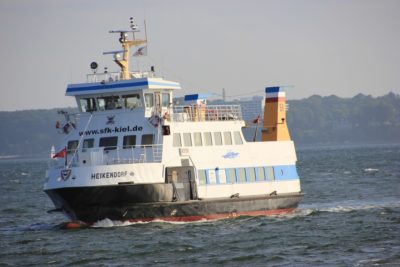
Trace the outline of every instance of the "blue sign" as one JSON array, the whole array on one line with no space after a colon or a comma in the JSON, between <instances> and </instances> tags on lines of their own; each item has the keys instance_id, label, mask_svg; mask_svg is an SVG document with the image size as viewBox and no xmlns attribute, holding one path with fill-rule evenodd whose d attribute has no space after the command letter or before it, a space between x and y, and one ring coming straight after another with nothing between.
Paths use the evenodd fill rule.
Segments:
<instances>
[{"instance_id":1,"label":"blue sign","mask_svg":"<svg viewBox=\"0 0 400 267\"><path fill-rule=\"evenodd\" d=\"M231 152L226 153L224 156L223 154L223 158L227 159L231 159L235 158L239 156L239 153Z\"/></svg>"}]
</instances>

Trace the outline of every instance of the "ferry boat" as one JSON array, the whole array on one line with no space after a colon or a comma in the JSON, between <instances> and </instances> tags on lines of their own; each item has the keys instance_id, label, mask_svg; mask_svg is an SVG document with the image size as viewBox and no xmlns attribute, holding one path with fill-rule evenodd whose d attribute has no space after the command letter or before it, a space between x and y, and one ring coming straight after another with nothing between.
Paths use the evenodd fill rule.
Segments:
<instances>
[{"instance_id":1,"label":"ferry boat","mask_svg":"<svg viewBox=\"0 0 400 267\"><path fill-rule=\"evenodd\" d=\"M64 113L65 122L57 122L56 127L64 136L61 145L53 150L43 190L54 203L55 211L63 212L71 221L79 221L91 224L104 219L133 222L158 220L173 221L190 221L227 218L245 215L252 216L281 214L293 211L303 196L297 171L295 146L290 136L286 122L285 92L279 87L267 87L262 125L261 141L249 141L245 139L242 130L245 126L240 105L207 105L207 95L198 93L185 95L182 105L173 104L173 93L181 88L181 84L156 76L153 66L149 72L140 71L130 72L129 67L132 46L139 53L144 50L147 40L134 37L139 28L131 21L131 29L126 31L109 31L118 35L122 50L103 53L113 55L115 63L121 68L118 72L97 72L97 63L92 63L93 74L87 75L87 83L69 84L66 90L66 96L75 97L79 110L77 114ZM260 123L260 116L253 123Z\"/></svg>"}]
</instances>

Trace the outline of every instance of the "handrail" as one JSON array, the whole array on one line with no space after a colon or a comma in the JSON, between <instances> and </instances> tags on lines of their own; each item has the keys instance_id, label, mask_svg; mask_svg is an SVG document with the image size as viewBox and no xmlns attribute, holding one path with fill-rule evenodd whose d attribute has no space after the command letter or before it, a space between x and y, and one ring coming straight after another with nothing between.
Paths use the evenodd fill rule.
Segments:
<instances>
[{"instance_id":1,"label":"handrail","mask_svg":"<svg viewBox=\"0 0 400 267\"><path fill-rule=\"evenodd\" d=\"M240 105L206 105L202 106L194 105L188 105L184 106L173 106L173 113L172 120L176 122L191 121L215 121L238 120L242 120L242 114Z\"/></svg>"},{"instance_id":2,"label":"handrail","mask_svg":"<svg viewBox=\"0 0 400 267\"><path fill-rule=\"evenodd\" d=\"M121 72L105 72L101 73L86 74L86 79L88 83L101 82L109 82L123 80L122 78L121 80ZM130 72L130 76L132 79L139 78L145 78L150 77L148 78L154 77L154 73L150 71L151 72L146 72L136 71L134 72Z\"/></svg>"},{"instance_id":3,"label":"handrail","mask_svg":"<svg viewBox=\"0 0 400 267\"><path fill-rule=\"evenodd\" d=\"M68 162L68 166L73 167L95 166L121 164L144 163L157 163L161 162L163 149L162 144L155 144L151 145L125 146L113 146L94 148L68 149L66 154L67 159L63 158L50 159L49 166L57 168L62 168L66 167L64 162Z\"/></svg>"}]
</instances>

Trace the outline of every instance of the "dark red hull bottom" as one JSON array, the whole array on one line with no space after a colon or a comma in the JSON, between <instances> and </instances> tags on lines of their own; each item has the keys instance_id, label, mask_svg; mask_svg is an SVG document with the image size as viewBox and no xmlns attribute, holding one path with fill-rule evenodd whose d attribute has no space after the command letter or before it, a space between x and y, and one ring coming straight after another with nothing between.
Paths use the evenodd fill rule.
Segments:
<instances>
[{"instance_id":1,"label":"dark red hull bottom","mask_svg":"<svg viewBox=\"0 0 400 267\"><path fill-rule=\"evenodd\" d=\"M143 222L152 222L156 221L173 222L192 222L208 220L217 220L233 218L243 216L271 216L275 215L286 214L294 211L296 208L287 208L285 209L269 210L251 211L219 214L200 215L194 216L170 217L150 218L130 219L126 221L130 223ZM84 222L78 221L70 221L72 222L67 222L60 225L60 228L65 229L81 229L90 227L93 223L88 224Z\"/></svg>"},{"instance_id":2,"label":"dark red hull bottom","mask_svg":"<svg viewBox=\"0 0 400 267\"><path fill-rule=\"evenodd\" d=\"M171 217L152 218L130 219L127 221L132 222L148 222L160 220L160 221L173 222L192 222L206 220L215 220L233 218L241 216L270 216L284 214L292 212L296 209L294 208L288 208L284 209L271 210L249 211L237 212L221 214L197 215L193 216Z\"/></svg>"}]
</instances>

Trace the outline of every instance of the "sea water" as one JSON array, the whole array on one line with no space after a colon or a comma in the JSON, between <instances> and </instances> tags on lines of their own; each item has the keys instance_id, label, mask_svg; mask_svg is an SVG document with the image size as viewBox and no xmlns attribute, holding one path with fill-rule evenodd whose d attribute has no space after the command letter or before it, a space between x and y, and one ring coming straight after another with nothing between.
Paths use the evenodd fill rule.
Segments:
<instances>
[{"instance_id":1,"label":"sea water","mask_svg":"<svg viewBox=\"0 0 400 267\"><path fill-rule=\"evenodd\" d=\"M61 214L46 214L53 206L42 190L47 162L43 159L0 160L0 266L201 266L205 265L220 266L400 266L400 145L310 148L298 150L298 170L302 180L302 189L306 194L297 211L286 215L267 217L244 217L214 221L205 221L193 223L173 223L159 222L130 224L107 220L99 221L90 229L62 230L58 226L67 219Z\"/></svg>"}]
</instances>

